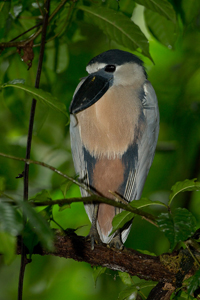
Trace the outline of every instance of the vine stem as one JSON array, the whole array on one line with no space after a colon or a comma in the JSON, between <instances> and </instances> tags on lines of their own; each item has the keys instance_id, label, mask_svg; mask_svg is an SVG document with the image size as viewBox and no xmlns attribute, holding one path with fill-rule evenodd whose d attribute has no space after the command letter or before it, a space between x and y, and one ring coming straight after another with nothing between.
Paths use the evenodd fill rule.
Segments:
<instances>
[{"instance_id":1,"label":"vine stem","mask_svg":"<svg viewBox=\"0 0 200 300\"><path fill-rule=\"evenodd\" d=\"M47 0L46 2L44 19L43 20L42 32L41 37L41 46L40 51L37 71L35 83L35 88L39 88L40 79L41 75L43 59L45 46L45 41L48 23L49 12L50 6L50 0ZM23 294L23 285L25 269L26 265L28 262L26 255L25 247L23 243L23 238L22 236L21 247L21 262L19 278L18 289L18 300L22 300ZM35 114L36 104L37 100L33 99L31 109L29 123L26 152L26 159L29 159L30 157L32 138L34 120ZM26 161L24 169L24 190L23 197L24 201L28 201L28 192L29 170L29 165ZM26 222L26 220L24 216L23 215L24 221L24 226Z\"/></svg>"}]
</instances>

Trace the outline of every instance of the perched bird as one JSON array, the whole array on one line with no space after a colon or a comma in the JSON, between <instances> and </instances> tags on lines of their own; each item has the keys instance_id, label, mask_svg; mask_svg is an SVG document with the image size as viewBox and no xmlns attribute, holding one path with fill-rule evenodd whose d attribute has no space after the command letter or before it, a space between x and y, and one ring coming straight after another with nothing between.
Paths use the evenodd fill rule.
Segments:
<instances>
[{"instance_id":1,"label":"perched bird","mask_svg":"<svg viewBox=\"0 0 200 300\"><path fill-rule=\"evenodd\" d=\"M81 80L75 91L70 107L70 127L71 145L74 165L80 181L96 194L109 198L115 199L116 193L127 202L140 199L146 178L153 160L159 131L159 112L156 94L151 84L147 79L147 75L143 66L143 62L136 56L128 52L114 49L100 54L92 59L86 68L89 75ZM112 219L120 210L112 206L102 203L85 204L86 211L92 224L89 235L91 242L92 249L94 249L94 243L103 242L121 250L131 228L131 221L124 228L109 236L112 230ZM81 188L82 197L88 196L88 192Z\"/></svg>"}]
</instances>

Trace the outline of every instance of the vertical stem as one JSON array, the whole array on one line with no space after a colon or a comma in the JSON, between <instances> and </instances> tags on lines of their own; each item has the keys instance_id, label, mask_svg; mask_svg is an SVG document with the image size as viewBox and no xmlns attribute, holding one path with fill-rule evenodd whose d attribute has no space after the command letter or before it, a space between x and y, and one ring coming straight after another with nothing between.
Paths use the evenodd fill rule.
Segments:
<instances>
[{"instance_id":1,"label":"vertical stem","mask_svg":"<svg viewBox=\"0 0 200 300\"><path fill-rule=\"evenodd\" d=\"M37 73L35 83L35 88L39 88L40 79L42 68L45 44L45 40L48 22L50 4L50 0L47 0L46 3L45 11L45 15L43 21L43 25L41 39L41 44L39 57ZM23 290L23 285L25 269L26 265L28 262L26 255L25 247L23 243L23 237L21 240L21 262L19 278L18 289L18 300L22 300ZM31 146L32 140L33 128L35 113L36 105L36 101L34 98L32 101L31 111L30 114L29 125L27 141L26 155L26 159L30 159ZM24 201L28 201L28 193L29 171L29 164L25 163L24 174L24 193L23 197ZM24 216L24 225L26 222L26 220Z\"/></svg>"}]
</instances>

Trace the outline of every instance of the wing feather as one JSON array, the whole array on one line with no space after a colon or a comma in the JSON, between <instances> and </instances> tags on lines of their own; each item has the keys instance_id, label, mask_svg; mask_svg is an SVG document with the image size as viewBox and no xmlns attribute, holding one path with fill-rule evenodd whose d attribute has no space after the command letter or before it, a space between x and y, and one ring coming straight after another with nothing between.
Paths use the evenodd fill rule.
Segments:
<instances>
[{"instance_id":1,"label":"wing feather","mask_svg":"<svg viewBox=\"0 0 200 300\"><path fill-rule=\"evenodd\" d=\"M159 112L157 98L154 90L150 82L146 81L143 86L144 90L144 96L142 100L143 108L143 112L145 117L146 123L145 129L143 133L141 138L136 141L136 143L138 146L138 155L137 162L135 165L135 170L130 170L129 172L128 179L126 185L124 196L128 201L136 200L140 199L146 178L152 163L154 156L158 137L159 129ZM131 225L130 227L122 232L122 241L125 242L131 229Z\"/></svg>"}]
</instances>

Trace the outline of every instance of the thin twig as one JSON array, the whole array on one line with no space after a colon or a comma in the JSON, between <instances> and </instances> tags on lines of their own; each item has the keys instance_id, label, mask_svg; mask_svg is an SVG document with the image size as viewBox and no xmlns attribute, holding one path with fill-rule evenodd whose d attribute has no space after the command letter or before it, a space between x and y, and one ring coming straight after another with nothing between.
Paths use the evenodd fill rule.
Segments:
<instances>
[{"instance_id":1,"label":"thin twig","mask_svg":"<svg viewBox=\"0 0 200 300\"><path fill-rule=\"evenodd\" d=\"M198 260L195 256L190 249L190 248L187 243L187 241L184 242L184 243L188 251L192 257L194 261L195 261L198 266L199 268L200 266L200 264Z\"/></svg>"},{"instance_id":2,"label":"thin twig","mask_svg":"<svg viewBox=\"0 0 200 300\"><path fill-rule=\"evenodd\" d=\"M44 13L43 13L42 9L38 0L36 0L38 7L42 16L43 17L44 17Z\"/></svg>"},{"instance_id":3,"label":"thin twig","mask_svg":"<svg viewBox=\"0 0 200 300\"><path fill-rule=\"evenodd\" d=\"M49 18L48 22L50 22L61 8L63 7L68 0L62 0L64 1L60 1L62 2L58 5Z\"/></svg>"},{"instance_id":4,"label":"thin twig","mask_svg":"<svg viewBox=\"0 0 200 300\"><path fill-rule=\"evenodd\" d=\"M0 49L2 49L12 47L22 48L28 43L33 40L34 40L41 34L42 30L42 28L40 28L37 32L32 35L27 39L22 41L20 41L14 42L16 41L6 42L0 43ZM65 4L67 1L68 0L63 0L56 8L51 15L48 20L48 23L52 22L51 21L58 12Z\"/></svg>"},{"instance_id":5,"label":"thin twig","mask_svg":"<svg viewBox=\"0 0 200 300\"><path fill-rule=\"evenodd\" d=\"M42 25L43 23L43 21L40 21L39 23L33 26L27 30L16 37L9 41L9 43L13 42L14 41L25 34L34 29Z\"/></svg>"},{"instance_id":6,"label":"thin twig","mask_svg":"<svg viewBox=\"0 0 200 300\"><path fill-rule=\"evenodd\" d=\"M89 191L85 185L79 182L73 178L63 173L57 169L52 166L47 164L43 162L33 160L24 158L17 157L3 153L0 153L0 156L11 159L26 162L28 164L34 164L42 166L49 169L54 172L65 178L82 188L86 190L89 194L93 195L93 194L90 190Z\"/></svg>"},{"instance_id":7,"label":"thin twig","mask_svg":"<svg viewBox=\"0 0 200 300\"><path fill-rule=\"evenodd\" d=\"M48 43L56 38L56 37L61 36L61 35L64 31L64 28L66 32L67 31L69 24L70 21L69 20L72 12L74 8L74 6L76 3L77 2L73 2L69 9L67 16L63 25L60 31L58 32L52 37L47 40L46 43ZM34 47L36 47L40 46L40 44L35 44Z\"/></svg>"},{"instance_id":8,"label":"thin twig","mask_svg":"<svg viewBox=\"0 0 200 300\"><path fill-rule=\"evenodd\" d=\"M35 87L39 89L39 85L41 74L43 59L44 54L45 42L46 35L48 23L48 19L50 7L50 0L47 0L46 5L45 15L44 17L42 29L41 44L40 52L39 57L38 66L35 83ZM28 263L25 250L25 247L23 243L23 238L22 236L21 245L22 250L21 263L20 272L19 276L18 293L18 300L22 300L23 290L23 283L26 264ZM28 135L27 140L26 155L26 159L29 159L30 157L32 138L34 120L36 104L36 100L34 99L33 98L31 108L29 124ZM24 171L24 191L23 200L26 201L28 200L28 191L29 169L29 165L26 161ZM26 219L23 215L24 220L24 224L26 223Z\"/></svg>"},{"instance_id":9,"label":"thin twig","mask_svg":"<svg viewBox=\"0 0 200 300\"><path fill-rule=\"evenodd\" d=\"M145 216L142 216L142 220L143 219L147 221L153 225L157 227L159 227L158 224L157 224L151 220L146 218Z\"/></svg>"},{"instance_id":10,"label":"thin twig","mask_svg":"<svg viewBox=\"0 0 200 300\"><path fill-rule=\"evenodd\" d=\"M28 164L34 164L42 166L49 169L54 172L67 179L84 189L89 193L90 192L91 196L82 198L75 198L65 199L50 201L41 202L41 205L40 204L40 202L34 202L34 205L41 206L49 206L47 205L61 204L59 205L65 204L69 204L73 202L81 202L88 203L93 201L102 202L113 206L118 207L131 212L145 217L146 220L153 220L153 222L156 218L152 215L135 208L129 205L119 202L115 201L115 200L102 197L93 194L91 191L87 190L86 186L80 183L74 179L63 173L57 169L43 162L22 158L17 157L3 153L0 153L0 156L7 158L25 162Z\"/></svg>"}]
</instances>

